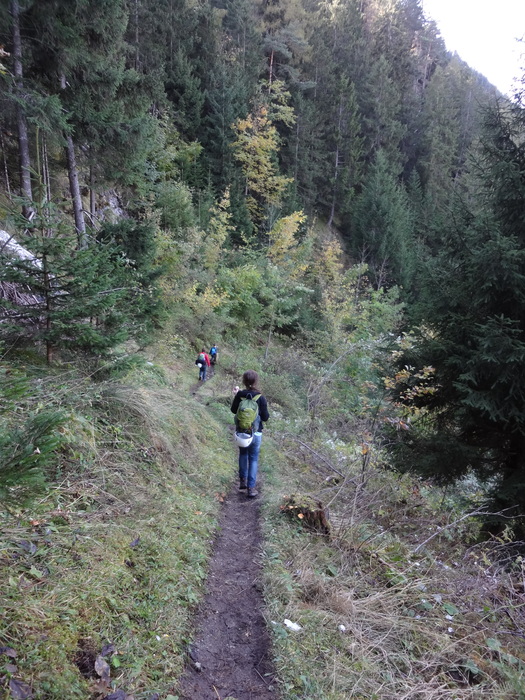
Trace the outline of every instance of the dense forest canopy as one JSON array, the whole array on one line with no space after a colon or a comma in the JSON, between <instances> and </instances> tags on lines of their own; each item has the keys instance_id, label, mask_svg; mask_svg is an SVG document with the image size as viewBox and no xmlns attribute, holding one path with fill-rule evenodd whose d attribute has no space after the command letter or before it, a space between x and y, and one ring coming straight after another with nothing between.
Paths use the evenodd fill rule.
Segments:
<instances>
[{"instance_id":1,"label":"dense forest canopy","mask_svg":"<svg viewBox=\"0 0 525 700\"><path fill-rule=\"evenodd\" d=\"M524 182L525 174L523 103L504 101L486 79L447 51L434 23L424 15L419 0L271 1L107 0L11 0L0 8L1 81L0 104L0 213L4 228L35 257L18 258L2 247L2 341L44 343L50 363L57 350L103 353L129 336L145 341L169 314L183 328L208 327L233 338L252 327L271 336L298 337L320 361L329 361L363 322L348 305L352 295L363 294L374 307L365 321L377 330L414 330L400 363L408 370L391 383L394 398L411 416L414 427L406 441L397 436L400 467L421 470L446 482L473 472L490 483L498 509L525 504L525 442L523 363L525 340ZM319 220L334 234L330 242L315 234Z\"/></svg>"},{"instance_id":2,"label":"dense forest canopy","mask_svg":"<svg viewBox=\"0 0 525 700\"><path fill-rule=\"evenodd\" d=\"M4 189L31 198L38 181L49 180L47 195L64 197L66 189L55 173L75 170L84 199L75 219L77 230L97 215L97 201L108 188L117 188L128 209L141 208L138 199L152 193L160 210L173 189L191 189L191 208L200 200L214 201L229 187L236 229L264 237L276 216L299 209L337 223L353 252L367 258L374 268L381 265L380 221L369 224L353 211L367 209L365 192L381 187L386 198L403 196L399 188L420 191L433 210L444 205L466 169L468 151L480 134L480 111L495 95L487 81L447 52L434 24L425 18L417 0L393 2L351 0L342 4L282 2L263 3L233 2L224 4L137 1L29 2L21 0L3 8L1 41L9 55L3 73L2 109ZM20 124L25 123L25 165L18 169Z\"/></svg>"}]
</instances>

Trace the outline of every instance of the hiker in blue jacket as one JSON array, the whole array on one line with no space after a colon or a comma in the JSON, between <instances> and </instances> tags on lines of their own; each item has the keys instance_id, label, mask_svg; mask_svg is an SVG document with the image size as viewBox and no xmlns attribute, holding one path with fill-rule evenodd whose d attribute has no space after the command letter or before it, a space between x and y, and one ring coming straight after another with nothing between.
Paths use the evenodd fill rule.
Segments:
<instances>
[{"instance_id":1,"label":"hiker in blue jacket","mask_svg":"<svg viewBox=\"0 0 525 700\"><path fill-rule=\"evenodd\" d=\"M253 370L248 370L243 375L242 379L245 389L239 390L239 387L235 387L235 395L231 407L232 413L237 414L241 401L245 398L254 399L258 407L258 414L251 429L246 433L236 433L236 441L239 446L239 490L247 490L248 499L257 497L256 484L259 454L262 437L263 423L269 419L269 415L266 398L262 395L258 386L258 374Z\"/></svg>"}]
</instances>

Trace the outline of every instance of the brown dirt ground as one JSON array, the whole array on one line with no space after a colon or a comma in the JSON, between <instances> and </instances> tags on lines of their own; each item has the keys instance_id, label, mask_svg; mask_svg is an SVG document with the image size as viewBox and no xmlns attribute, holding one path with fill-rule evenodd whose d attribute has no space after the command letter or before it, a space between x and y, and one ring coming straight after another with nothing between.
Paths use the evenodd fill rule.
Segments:
<instances>
[{"instance_id":1,"label":"brown dirt ground","mask_svg":"<svg viewBox=\"0 0 525 700\"><path fill-rule=\"evenodd\" d=\"M260 588L260 556L259 506L258 499L248 500L244 492L238 492L235 487L226 500L220 520L220 530L211 564L207 592L197 614L196 624L197 634L190 651L187 667L181 679L181 696L186 700L204 700L232 698L239 700L274 700L278 697L270 657L270 640L262 612L263 600Z\"/></svg>"},{"instance_id":2,"label":"brown dirt ground","mask_svg":"<svg viewBox=\"0 0 525 700\"><path fill-rule=\"evenodd\" d=\"M263 602L260 579L261 574L260 498L248 499L245 491L237 491L237 482L225 500L219 524L219 531L211 563L206 594L196 616L196 638L189 650L187 666L180 681L179 693L184 700L224 700L228 698L238 700L277 700L278 692L270 652L270 639L263 614Z\"/></svg>"}]
</instances>

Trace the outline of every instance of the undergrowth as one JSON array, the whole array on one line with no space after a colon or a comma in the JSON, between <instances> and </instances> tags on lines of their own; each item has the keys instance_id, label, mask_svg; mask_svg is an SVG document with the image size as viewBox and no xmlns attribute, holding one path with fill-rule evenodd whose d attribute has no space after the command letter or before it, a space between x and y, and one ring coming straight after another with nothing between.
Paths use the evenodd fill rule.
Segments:
<instances>
[{"instance_id":1,"label":"undergrowth","mask_svg":"<svg viewBox=\"0 0 525 700\"><path fill-rule=\"evenodd\" d=\"M262 449L266 617L272 634L274 659L281 700L370 700L523 699L525 673L524 630L525 576L520 550L504 536L484 543L476 519L466 517L454 493L388 470L388 448L380 427L391 409L368 380L343 381L321 372L305 354L273 344L266 362L262 361L264 346L221 350L220 367L212 381L199 386L191 359L197 349L175 335L148 351L148 358L122 357L95 373L64 368L55 374L21 362L11 367L14 390L2 419L12 435L34 436L23 452L37 497L13 492L6 499L0 544L2 687L18 698L31 687L35 699L100 698L120 690L136 699L173 698L193 634L193 613L203 593L220 504L235 472L234 453L230 439L232 388L247 367L258 369L271 414ZM308 528L307 508L318 503L331 526L329 535ZM33 419L42 414L59 417L43 430L50 442L39 443ZM50 446L38 475L31 472L38 444ZM13 442L0 448L12 452Z\"/></svg>"},{"instance_id":2,"label":"undergrowth","mask_svg":"<svg viewBox=\"0 0 525 700\"><path fill-rule=\"evenodd\" d=\"M523 641L525 594L523 561L516 547L502 538L487 543L479 540L479 524L463 516L450 493L445 503L434 486L385 470L386 453L373 429L375 412L361 413L341 440L327 421L299 422L292 428L289 421L276 422L265 499L265 583L268 623L273 633L276 665L284 700L402 699L419 700L470 699L517 700L525 697L525 649ZM330 536L307 528L303 510L289 503L322 503L331 524Z\"/></svg>"},{"instance_id":3,"label":"undergrowth","mask_svg":"<svg viewBox=\"0 0 525 700\"><path fill-rule=\"evenodd\" d=\"M226 432L189 392L193 376L172 374L174 369L144 360L119 371L117 380L107 371L105 380L72 371L52 375L31 367L18 367L32 391L24 397L26 412L60 410L65 417L53 433L61 439L53 461L44 465L38 498L3 511L0 547L0 575L2 595L0 642L5 663L1 684L14 697L21 697L31 687L34 698L57 699L102 697L120 688L135 698L166 697L183 668L194 609L202 594L222 494L231 477L231 448L226 444Z\"/></svg>"}]
</instances>

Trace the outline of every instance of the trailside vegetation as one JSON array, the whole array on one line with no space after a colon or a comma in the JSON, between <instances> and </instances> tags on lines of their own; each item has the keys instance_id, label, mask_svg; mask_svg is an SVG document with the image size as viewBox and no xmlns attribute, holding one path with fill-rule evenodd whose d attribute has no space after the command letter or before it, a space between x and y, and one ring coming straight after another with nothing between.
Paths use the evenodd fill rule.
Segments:
<instances>
[{"instance_id":1,"label":"trailside vegetation","mask_svg":"<svg viewBox=\"0 0 525 700\"><path fill-rule=\"evenodd\" d=\"M267 473L266 596L274 624L274 650L282 698L396 697L437 699L487 696L510 700L522 694L523 565L520 547L525 529L524 402L524 90L508 100L446 48L434 23L424 15L419 0L345 0L341 3L241 0L40 0L10 0L0 6L0 495L2 525L0 576L6 593L0 651L7 658L0 685L13 698L175 697L191 634L191 616L200 597L219 507L231 479L231 451L225 436L231 386L248 366L258 368L276 427L265 443L272 462ZM222 361L213 380L191 397L194 351L217 341ZM295 615L307 633L293 638L280 620Z\"/></svg>"},{"instance_id":2,"label":"trailside vegetation","mask_svg":"<svg viewBox=\"0 0 525 700\"><path fill-rule=\"evenodd\" d=\"M408 410L418 412L414 431L399 442L396 460L401 469L412 469L447 484L474 474L488 488L484 504L493 532L509 526L520 539L524 532L525 498L525 464L523 460L525 388L521 368L525 353L524 298L525 290L525 244L523 233L525 214L525 154L523 147L525 116L521 102L511 105L498 104L487 113L482 143L474 171L476 199L458 197L453 204L453 217L441 230L439 248L425 266L425 293L419 301L419 325L410 347L399 357L399 365L412 368L393 388ZM422 380L433 390L411 393L410 389L422 384L420 370L425 367L433 367L432 376Z\"/></svg>"}]
</instances>

